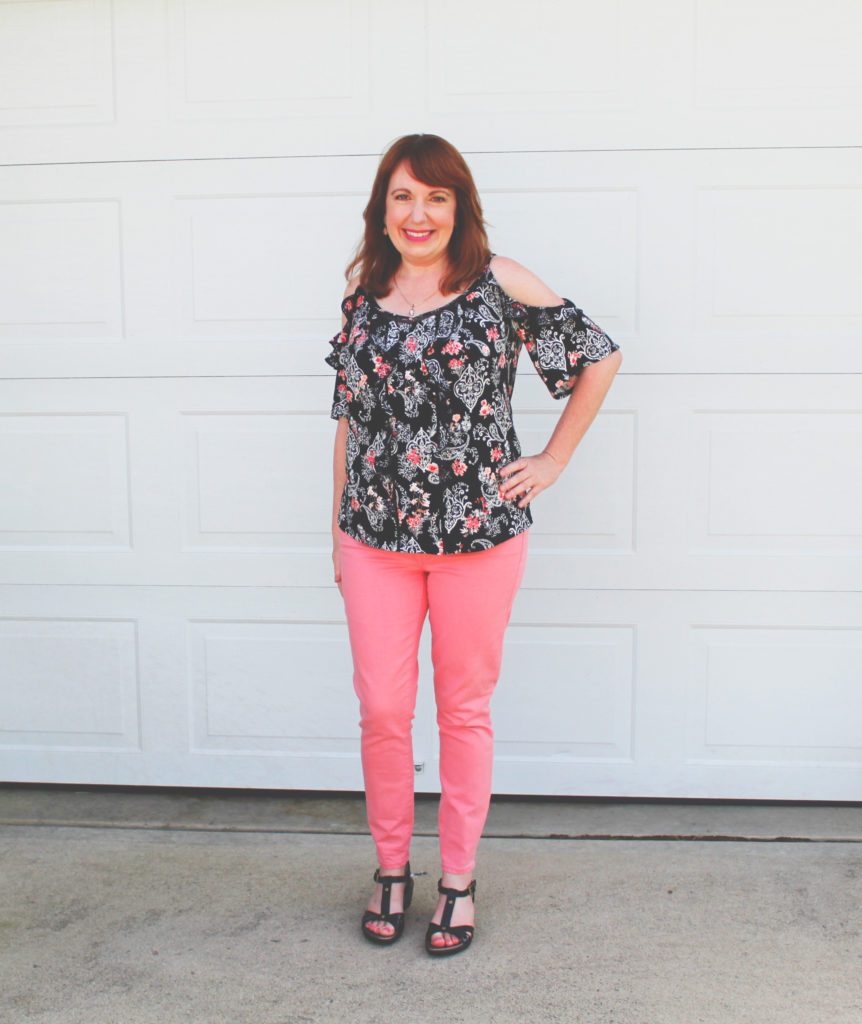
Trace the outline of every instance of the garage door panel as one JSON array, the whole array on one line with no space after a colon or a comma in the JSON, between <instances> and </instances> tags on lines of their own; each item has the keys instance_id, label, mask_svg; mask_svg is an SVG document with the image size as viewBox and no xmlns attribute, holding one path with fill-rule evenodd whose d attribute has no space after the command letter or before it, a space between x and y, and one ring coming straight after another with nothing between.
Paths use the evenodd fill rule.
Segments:
<instances>
[{"instance_id":1,"label":"garage door panel","mask_svg":"<svg viewBox=\"0 0 862 1024\"><path fill-rule=\"evenodd\" d=\"M696 37L697 101L702 109L767 110L794 108L804 111L816 107L854 107L862 93L862 74L856 61L854 33L847 28L855 24L859 8L850 0L790 0L782 5L782 18L775 18L775 10L768 4L754 4L739 0L698 0Z\"/></svg>"},{"instance_id":2,"label":"garage door panel","mask_svg":"<svg viewBox=\"0 0 862 1024\"><path fill-rule=\"evenodd\" d=\"M364 199L354 195L283 194L278 196L239 196L177 200L178 230L188 237L182 266L177 270L184 297L183 338L190 340L276 340L290 347L293 372L320 372L321 339L332 333L328 328L337 318L340 293L337 286L347 260L343 256L356 241ZM334 240L332 245L320 246L321 236ZM295 266L299 252L303 254L301 270Z\"/></svg>"},{"instance_id":3,"label":"garage door panel","mask_svg":"<svg viewBox=\"0 0 862 1024\"><path fill-rule=\"evenodd\" d=\"M696 303L698 344L723 351L740 366L749 358L756 366L766 353L776 370L781 353L788 367L819 373L844 352L844 366L859 370L858 355L852 355L853 340L862 335L862 306L858 286L862 263L856 239L862 226L862 190L846 186L824 187L813 183L808 188L732 188L699 191Z\"/></svg>"},{"instance_id":4,"label":"garage door panel","mask_svg":"<svg viewBox=\"0 0 862 1024\"><path fill-rule=\"evenodd\" d=\"M630 626L600 628L596 626L560 624L552 626L513 625L509 631L494 720L497 754L504 759L509 755L538 758L553 756L630 760L633 755L634 723L634 631ZM523 700L527 686L530 700Z\"/></svg>"},{"instance_id":5,"label":"garage door panel","mask_svg":"<svg viewBox=\"0 0 862 1024\"><path fill-rule=\"evenodd\" d=\"M313 4L295 4L286 18L283 5L266 0L250 0L242 5L208 0L176 0L168 5L171 117L222 121L233 118L288 117L317 117L340 114L346 104L362 112L368 107L370 63L367 58L369 6L365 0L318 0Z\"/></svg>"},{"instance_id":6,"label":"garage door panel","mask_svg":"<svg viewBox=\"0 0 862 1024\"><path fill-rule=\"evenodd\" d=\"M474 0L469 5L470 17L482 26L482 45L497 58L491 61L477 60L475 34L451 31L465 13L464 5L456 0L444 0L426 5L428 24L429 105L436 114L459 113L466 106L486 114L532 110L598 111L623 108L631 102L625 27L620 3L597 0L578 0L576 11L582 31L577 39L568 31L553 31L551 27L559 21L559 9L553 0L537 0L526 17L517 18L517 31L493 0Z\"/></svg>"},{"instance_id":7,"label":"garage door panel","mask_svg":"<svg viewBox=\"0 0 862 1024\"><path fill-rule=\"evenodd\" d=\"M131 537L127 416L120 415L33 413L26 415L0 415L0 477L4 482L4 493L0 505L0 550L29 550L58 551L77 549L91 552L129 550Z\"/></svg>"},{"instance_id":8,"label":"garage door panel","mask_svg":"<svg viewBox=\"0 0 862 1024\"><path fill-rule=\"evenodd\" d=\"M357 712L347 693L351 689L352 664L345 626L300 622L216 622L189 623L192 728L191 751L196 752L290 751L302 755L345 753L355 757L358 751Z\"/></svg>"},{"instance_id":9,"label":"garage door panel","mask_svg":"<svg viewBox=\"0 0 862 1024\"><path fill-rule=\"evenodd\" d=\"M826 315L831 318L862 317L862 304L858 291L858 259L855 241L862 226L862 189L849 187L821 188L703 190L698 196L702 291L701 313L715 319L731 319L736 327L749 317L770 318L765 328L773 331L782 317L790 321L794 329L814 327L811 318ZM811 355L816 359L816 342Z\"/></svg>"},{"instance_id":10,"label":"garage door panel","mask_svg":"<svg viewBox=\"0 0 862 1024\"><path fill-rule=\"evenodd\" d=\"M0 94L4 98L0 107L0 126L87 124L114 121L115 87L113 71L112 0L20 0L16 3L5 3L0 14Z\"/></svg>"},{"instance_id":11,"label":"garage door panel","mask_svg":"<svg viewBox=\"0 0 862 1024\"><path fill-rule=\"evenodd\" d=\"M138 646L135 622L110 619L24 618L0 618L0 734L0 750L12 751L23 746L46 752L46 756L69 751L136 751L141 749L139 718L140 683L137 660Z\"/></svg>"},{"instance_id":12,"label":"garage door panel","mask_svg":"<svg viewBox=\"0 0 862 1024\"><path fill-rule=\"evenodd\" d=\"M0 341L31 345L46 340L60 340L71 343L80 338L93 338L103 341L117 341L123 338L124 326L120 234L120 206L118 200L33 202L23 200L0 203L0 235L7 240L0 250L0 307L3 311L0 326Z\"/></svg>"},{"instance_id":13,"label":"garage door panel","mask_svg":"<svg viewBox=\"0 0 862 1024\"><path fill-rule=\"evenodd\" d=\"M185 549L293 549L310 544L317 547L331 515L331 500L324 488L307 486L331 455L335 425L324 415L309 416L296 413L245 414L227 411L207 415L184 414L186 460Z\"/></svg>"},{"instance_id":14,"label":"garage door panel","mask_svg":"<svg viewBox=\"0 0 862 1024\"><path fill-rule=\"evenodd\" d=\"M862 748L858 725L862 718L862 631L821 628L758 628L755 622L736 626L692 627L693 662L688 698L687 758L698 762L768 763L777 768L798 764L856 763L862 772Z\"/></svg>"},{"instance_id":15,"label":"garage door panel","mask_svg":"<svg viewBox=\"0 0 862 1024\"><path fill-rule=\"evenodd\" d=\"M650 744L650 718L669 687L665 677L657 687L655 679L667 670L666 661L654 663L654 653L665 646L668 635L668 602L655 595L598 591L575 591L525 584L516 598L507 639L502 676L492 706L496 736L495 791L503 793L628 793L641 786L646 793L662 773L666 783L669 773L658 764L673 764L679 755L672 735L665 730L665 747L659 759ZM554 657L558 667L548 675L546 665Z\"/></svg>"},{"instance_id":16,"label":"garage door panel","mask_svg":"<svg viewBox=\"0 0 862 1024\"><path fill-rule=\"evenodd\" d=\"M698 473L692 490L694 534L691 539L693 549L741 548L760 552L776 550L851 552L859 547L862 525L862 414L819 411L806 412L735 412L695 413L692 428L699 441Z\"/></svg>"}]
</instances>

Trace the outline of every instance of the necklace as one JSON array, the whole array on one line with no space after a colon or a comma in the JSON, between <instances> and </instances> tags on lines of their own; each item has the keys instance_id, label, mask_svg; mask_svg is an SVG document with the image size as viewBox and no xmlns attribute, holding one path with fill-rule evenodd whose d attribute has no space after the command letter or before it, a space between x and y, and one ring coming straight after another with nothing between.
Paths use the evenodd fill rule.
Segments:
<instances>
[{"instance_id":1,"label":"necklace","mask_svg":"<svg viewBox=\"0 0 862 1024\"><path fill-rule=\"evenodd\" d=\"M429 299L438 292L439 282L437 287L433 291L423 298L415 302L410 300L404 293L398 283L397 277L393 277L393 282L397 291L409 306L408 315L412 320L415 316L415 308L417 304L422 305Z\"/></svg>"}]
</instances>

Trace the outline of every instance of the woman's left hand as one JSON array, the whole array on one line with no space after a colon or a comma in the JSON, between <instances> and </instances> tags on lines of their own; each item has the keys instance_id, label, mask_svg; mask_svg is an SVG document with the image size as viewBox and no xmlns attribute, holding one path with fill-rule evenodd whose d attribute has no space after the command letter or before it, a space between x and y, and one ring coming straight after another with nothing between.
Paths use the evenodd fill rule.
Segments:
<instances>
[{"instance_id":1,"label":"woman's left hand","mask_svg":"<svg viewBox=\"0 0 862 1024\"><path fill-rule=\"evenodd\" d=\"M500 485L500 495L506 500L515 500L520 496L517 507L524 508L540 493L554 483L564 468L549 452L545 451L537 455L522 457L498 470L499 476L503 478Z\"/></svg>"}]
</instances>

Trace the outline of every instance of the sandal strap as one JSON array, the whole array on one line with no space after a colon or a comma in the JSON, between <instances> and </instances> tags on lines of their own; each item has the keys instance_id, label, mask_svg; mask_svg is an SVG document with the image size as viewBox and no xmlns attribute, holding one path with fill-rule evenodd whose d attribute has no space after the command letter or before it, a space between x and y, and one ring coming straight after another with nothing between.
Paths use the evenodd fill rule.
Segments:
<instances>
[{"instance_id":1,"label":"sandal strap","mask_svg":"<svg viewBox=\"0 0 862 1024\"><path fill-rule=\"evenodd\" d=\"M436 945L433 941L434 935L442 930L432 925L425 937L425 950L433 957L443 957L458 953L467 948L471 943L474 937L474 930L468 926L459 926L455 928L445 930L445 934L450 934L456 938L456 943L452 944Z\"/></svg>"},{"instance_id":2,"label":"sandal strap","mask_svg":"<svg viewBox=\"0 0 862 1024\"><path fill-rule=\"evenodd\" d=\"M470 896L475 899L476 882L474 879L465 890L458 890L453 888L443 887L442 878L438 882L438 892L444 895L459 898Z\"/></svg>"},{"instance_id":3,"label":"sandal strap","mask_svg":"<svg viewBox=\"0 0 862 1024\"><path fill-rule=\"evenodd\" d=\"M446 926L431 924L428 928L429 939L433 934L444 933L451 934L462 940L471 937L475 931L475 925Z\"/></svg>"},{"instance_id":4,"label":"sandal strap","mask_svg":"<svg viewBox=\"0 0 862 1024\"><path fill-rule=\"evenodd\" d=\"M412 877L408 869L407 873L401 876L387 875L381 875L379 867L375 872L373 877L373 881L387 886L394 884L404 884Z\"/></svg>"},{"instance_id":5,"label":"sandal strap","mask_svg":"<svg viewBox=\"0 0 862 1024\"><path fill-rule=\"evenodd\" d=\"M369 911L365 911L363 915L362 922L363 926L367 923L379 921L395 925L397 925L400 919L404 918L404 912L388 913Z\"/></svg>"},{"instance_id":6,"label":"sandal strap","mask_svg":"<svg viewBox=\"0 0 862 1024\"><path fill-rule=\"evenodd\" d=\"M380 918L388 918L390 915L390 901L392 885L397 884L407 884L411 879L410 865L408 861L405 874L400 876L385 875L381 875L379 867L376 869L373 877L373 881L382 885L381 904Z\"/></svg>"},{"instance_id":7,"label":"sandal strap","mask_svg":"<svg viewBox=\"0 0 862 1024\"><path fill-rule=\"evenodd\" d=\"M433 926L435 930L448 932L456 935L460 938L465 937L458 933L464 929L468 929L472 935L473 926L466 925L460 926L452 926L451 921L456 899L470 897L475 901L476 883L474 879L465 890L459 890L443 886L441 878L438 883L438 892L447 898L442 912L440 925Z\"/></svg>"}]
</instances>

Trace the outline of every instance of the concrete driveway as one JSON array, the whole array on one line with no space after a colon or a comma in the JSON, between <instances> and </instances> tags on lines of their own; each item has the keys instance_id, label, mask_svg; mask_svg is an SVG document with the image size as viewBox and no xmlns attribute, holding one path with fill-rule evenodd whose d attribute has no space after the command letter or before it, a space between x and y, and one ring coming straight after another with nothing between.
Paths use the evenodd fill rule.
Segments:
<instances>
[{"instance_id":1,"label":"concrete driveway","mask_svg":"<svg viewBox=\"0 0 862 1024\"><path fill-rule=\"evenodd\" d=\"M136 793L14 787L0 788L0 964L0 1019L6 1024L325 1024L559 1021L574 1024L861 1024L862 1011L862 808L848 807L495 800L477 871L477 937L469 952L447 960L431 960L421 946L434 901L438 873L433 801L420 798L412 863L419 876L404 938L393 948L377 948L362 940L358 924L375 864L358 797L309 794Z\"/></svg>"}]
</instances>

